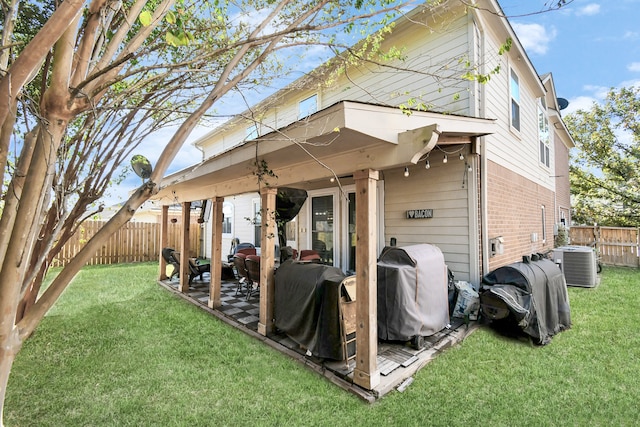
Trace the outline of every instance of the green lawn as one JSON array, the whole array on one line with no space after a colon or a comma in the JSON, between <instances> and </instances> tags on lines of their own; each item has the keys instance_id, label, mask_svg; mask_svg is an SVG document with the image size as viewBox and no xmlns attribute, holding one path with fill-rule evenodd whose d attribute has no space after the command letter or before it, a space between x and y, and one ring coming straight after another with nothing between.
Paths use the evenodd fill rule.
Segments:
<instances>
[{"instance_id":1,"label":"green lawn","mask_svg":"<svg viewBox=\"0 0 640 427\"><path fill-rule=\"evenodd\" d=\"M595 289L569 288L573 328L557 335L547 347L536 347L524 342L502 338L484 327L422 369L405 393L393 392L374 404L367 404L290 359L167 292L155 284L156 264L85 267L18 356L9 384L5 418L6 426L373 426L381 425L413 426L577 426L598 425L607 426L640 425L640 335L637 330L640 323L640 271L605 267L601 285Z\"/></svg>"}]
</instances>

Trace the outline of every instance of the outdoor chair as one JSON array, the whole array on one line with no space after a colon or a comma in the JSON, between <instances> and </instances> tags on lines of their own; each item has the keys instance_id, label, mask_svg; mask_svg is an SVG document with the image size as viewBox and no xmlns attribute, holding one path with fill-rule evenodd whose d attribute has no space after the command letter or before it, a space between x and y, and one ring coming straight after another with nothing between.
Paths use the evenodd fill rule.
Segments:
<instances>
[{"instance_id":1,"label":"outdoor chair","mask_svg":"<svg viewBox=\"0 0 640 427\"><path fill-rule=\"evenodd\" d=\"M163 258L167 264L172 266L172 271L169 277L170 280L172 280L174 276L179 276L179 260L177 260L173 257L173 253L175 249L167 247L162 249L161 253Z\"/></svg>"},{"instance_id":2,"label":"outdoor chair","mask_svg":"<svg viewBox=\"0 0 640 427\"><path fill-rule=\"evenodd\" d=\"M247 272L245 262L246 255L242 253L236 253L233 257L233 266L235 267L236 273L238 277L238 282L236 290L236 297L241 290L243 286L248 280L247 276Z\"/></svg>"},{"instance_id":3,"label":"outdoor chair","mask_svg":"<svg viewBox=\"0 0 640 427\"><path fill-rule=\"evenodd\" d=\"M194 277L199 276L201 281L203 280L203 274L210 271L210 260L205 260L197 258L189 258L190 278L190 284Z\"/></svg>"},{"instance_id":4,"label":"outdoor chair","mask_svg":"<svg viewBox=\"0 0 640 427\"><path fill-rule=\"evenodd\" d=\"M245 242L241 243L238 243L232 246L232 252L228 257L228 262L232 262L233 260L233 256L238 253L244 253L247 255L252 254L256 255L256 250L254 245L252 243Z\"/></svg>"},{"instance_id":5,"label":"outdoor chair","mask_svg":"<svg viewBox=\"0 0 640 427\"><path fill-rule=\"evenodd\" d=\"M247 281L247 293L246 297L248 301L254 291L259 291L260 285L260 256L254 255L247 255L245 261L245 265L246 267L248 280Z\"/></svg>"},{"instance_id":6,"label":"outdoor chair","mask_svg":"<svg viewBox=\"0 0 640 427\"><path fill-rule=\"evenodd\" d=\"M192 284L193 279L197 276L200 276L201 281L204 273L210 271L210 264L205 264L201 265L197 264L197 260L194 258L189 258L189 274L188 283ZM178 272L180 271L180 259L181 255L180 252L173 251L171 256L175 259Z\"/></svg>"}]
</instances>

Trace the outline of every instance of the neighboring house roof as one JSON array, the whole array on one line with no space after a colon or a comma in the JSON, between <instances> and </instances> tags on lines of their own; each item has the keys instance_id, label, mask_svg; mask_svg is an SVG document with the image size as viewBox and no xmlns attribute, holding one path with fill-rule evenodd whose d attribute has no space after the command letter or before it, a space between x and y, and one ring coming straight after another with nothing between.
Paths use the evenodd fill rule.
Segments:
<instances>
[{"instance_id":1,"label":"neighboring house roof","mask_svg":"<svg viewBox=\"0 0 640 427\"><path fill-rule=\"evenodd\" d=\"M568 149L575 147L575 142L569 132L561 116L561 110L555 90L552 74L551 73L547 73L541 76L542 81L548 93L547 100L551 122L557 132L560 136L563 143Z\"/></svg>"}]
</instances>

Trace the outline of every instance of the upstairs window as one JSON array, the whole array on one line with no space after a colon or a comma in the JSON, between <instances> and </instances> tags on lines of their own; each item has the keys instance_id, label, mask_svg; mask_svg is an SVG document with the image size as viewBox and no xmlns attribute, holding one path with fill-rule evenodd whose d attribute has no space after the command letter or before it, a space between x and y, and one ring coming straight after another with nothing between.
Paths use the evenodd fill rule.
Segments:
<instances>
[{"instance_id":1,"label":"upstairs window","mask_svg":"<svg viewBox=\"0 0 640 427\"><path fill-rule=\"evenodd\" d=\"M510 90L511 106L510 113L511 127L519 131L520 131L520 89L518 76L516 74L512 69L510 75Z\"/></svg>"},{"instance_id":2,"label":"upstairs window","mask_svg":"<svg viewBox=\"0 0 640 427\"><path fill-rule=\"evenodd\" d=\"M550 167L550 141L549 122L544 105L544 100L538 105L538 130L539 140L540 162L543 166Z\"/></svg>"},{"instance_id":3,"label":"upstairs window","mask_svg":"<svg viewBox=\"0 0 640 427\"><path fill-rule=\"evenodd\" d=\"M318 105L317 94L315 94L307 98L306 98L299 102L299 106L298 119L302 119L318 111Z\"/></svg>"}]
</instances>

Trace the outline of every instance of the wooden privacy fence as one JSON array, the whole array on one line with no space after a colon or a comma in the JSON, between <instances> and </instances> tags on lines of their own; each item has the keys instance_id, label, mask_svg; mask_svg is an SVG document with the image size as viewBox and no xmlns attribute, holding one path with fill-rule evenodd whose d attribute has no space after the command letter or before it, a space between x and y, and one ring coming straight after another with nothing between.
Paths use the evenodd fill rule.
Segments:
<instances>
[{"instance_id":1,"label":"wooden privacy fence","mask_svg":"<svg viewBox=\"0 0 640 427\"><path fill-rule=\"evenodd\" d=\"M602 264L609 265L636 267L640 267L640 259L638 255L639 242L638 237L638 228L616 227L582 226L571 226L569 233L570 241L572 245L576 245L589 246L594 244L599 252Z\"/></svg>"},{"instance_id":2,"label":"wooden privacy fence","mask_svg":"<svg viewBox=\"0 0 640 427\"><path fill-rule=\"evenodd\" d=\"M89 265L110 264L154 261L158 260L160 252L160 224L152 223L128 222L110 237L87 263ZM65 245L53 262L53 266L63 266L73 258L90 238L94 236L97 232L106 222L102 221L86 221L79 230ZM173 223L169 222L168 227L168 246L179 250L180 246L182 227L181 222ZM199 255L201 228L199 224L195 223L190 225L190 257Z\"/></svg>"}]
</instances>

